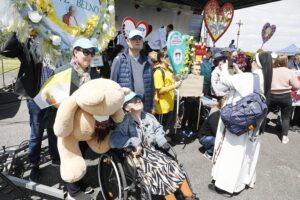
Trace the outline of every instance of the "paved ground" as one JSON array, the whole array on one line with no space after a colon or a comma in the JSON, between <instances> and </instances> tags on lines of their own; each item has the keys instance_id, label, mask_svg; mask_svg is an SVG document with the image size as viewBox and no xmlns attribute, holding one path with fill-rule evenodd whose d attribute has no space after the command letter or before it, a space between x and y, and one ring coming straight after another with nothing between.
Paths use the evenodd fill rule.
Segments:
<instances>
[{"instance_id":1,"label":"paved ground","mask_svg":"<svg viewBox=\"0 0 300 200\"><path fill-rule=\"evenodd\" d=\"M267 133L262 136L262 146L257 168L257 181L254 189L250 189L243 192L239 195L231 199L248 200L300 200L300 194L300 133L289 132L290 142L286 145L282 145L277 137L274 133L274 129L269 129ZM210 182L210 175L212 166L211 162L204 158L198 149L200 146L197 140L192 143L187 145L185 149L182 149L183 145L179 145L175 146L180 162L183 163L190 177L194 190L202 200L220 200L225 198L213 193L208 190L207 186ZM13 118L0 121L1 130L0 135L0 146L7 145L15 145L28 138L29 133L28 116L25 102L23 102L17 115ZM54 182L58 180L59 174L58 169L49 166L43 167L43 179L47 182ZM89 162L88 175L87 180L95 187L99 186L95 177L97 158ZM14 194L4 195L0 193L0 199L13 199ZM35 194L35 199L54 199L47 197L38 197ZM50 184L55 185L55 183Z\"/></svg>"}]
</instances>

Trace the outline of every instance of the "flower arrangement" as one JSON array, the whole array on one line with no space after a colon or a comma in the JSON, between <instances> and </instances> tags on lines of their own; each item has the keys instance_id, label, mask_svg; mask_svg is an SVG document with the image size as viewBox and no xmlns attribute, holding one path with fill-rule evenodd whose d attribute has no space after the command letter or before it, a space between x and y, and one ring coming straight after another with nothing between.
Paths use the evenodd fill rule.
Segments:
<instances>
[{"instance_id":1,"label":"flower arrangement","mask_svg":"<svg viewBox=\"0 0 300 200\"><path fill-rule=\"evenodd\" d=\"M184 67L180 69L180 70L177 76L178 76L182 79L183 79L187 77L190 70L190 68L194 63L194 53L195 49L194 44L195 46L195 41L193 36L185 35L183 39L185 40L186 44L185 58L184 63Z\"/></svg>"},{"instance_id":2,"label":"flower arrangement","mask_svg":"<svg viewBox=\"0 0 300 200\"><path fill-rule=\"evenodd\" d=\"M54 6L50 0L0 0L0 29L4 32L16 32L20 42L23 43L31 36L32 31L36 31L39 42L43 51L42 54L49 53L52 59L62 59L65 57L71 57L64 54L72 54L69 50L75 40L81 36L89 38L96 43L100 51L103 51L107 46L110 40L114 37L115 27L115 13L114 0L99 0L100 10L98 15L93 15L87 19L85 24L79 25L73 25L69 26L62 21L61 17L57 16Z\"/></svg>"}]
</instances>

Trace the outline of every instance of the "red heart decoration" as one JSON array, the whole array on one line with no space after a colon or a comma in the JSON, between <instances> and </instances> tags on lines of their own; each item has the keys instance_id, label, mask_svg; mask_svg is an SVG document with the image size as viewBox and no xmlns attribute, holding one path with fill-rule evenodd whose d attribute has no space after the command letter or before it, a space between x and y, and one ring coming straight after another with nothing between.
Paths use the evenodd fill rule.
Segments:
<instances>
[{"instance_id":1,"label":"red heart decoration","mask_svg":"<svg viewBox=\"0 0 300 200\"><path fill-rule=\"evenodd\" d=\"M144 35L145 38L149 30L148 25L148 24L145 20L138 22L138 24L136 24L136 22L130 17L125 17L123 20L122 25L122 29L123 33L127 39L128 36L130 31L134 29L139 29Z\"/></svg>"},{"instance_id":2,"label":"red heart decoration","mask_svg":"<svg viewBox=\"0 0 300 200\"><path fill-rule=\"evenodd\" d=\"M216 0L211 0L205 5L204 10L204 22L209 34L214 42L214 43L226 32L232 21L234 14L234 8L232 4L230 3L225 3L221 8Z\"/></svg>"}]
</instances>

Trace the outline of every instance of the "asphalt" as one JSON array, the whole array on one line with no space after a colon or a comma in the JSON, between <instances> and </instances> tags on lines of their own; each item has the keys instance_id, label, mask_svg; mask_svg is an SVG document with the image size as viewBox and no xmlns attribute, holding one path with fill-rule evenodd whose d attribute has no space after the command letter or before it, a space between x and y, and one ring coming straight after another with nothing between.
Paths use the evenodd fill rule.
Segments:
<instances>
[{"instance_id":1,"label":"asphalt","mask_svg":"<svg viewBox=\"0 0 300 200\"><path fill-rule=\"evenodd\" d=\"M245 200L300 200L300 133L296 132L289 132L290 143L282 145L277 135L279 133L273 128L268 128L266 133L262 136L262 142L261 149L257 166L257 180L254 189L248 189L230 199ZM195 193L203 200L220 200L226 198L212 192L208 189L208 185L211 181L211 173L212 163L204 157L199 150L200 144L197 140L185 146L182 144L177 145L174 147L177 152L179 162L183 164L189 176ZM22 101L19 111L15 117L0 121L1 130L0 133L0 146L5 146L16 145L24 140L28 139L30 131L28 117L28 112L25 101ZM92 154L92 157L88 160L89 166L87 175L84 180L97 189L94 194L97 199L101 199L98 194L99 190L97 179L97 167L98 155ZM54 187L58 187L59 177L59 169L46 164L42 169L42 183L47 184ZM6 195L0 190L0 200L10 200L16 198L16 193L13 191ZM28 192L33 199L55 199L48 196ZM271 118L276 116L270 115Z\"/></svg>"}]
</instances>

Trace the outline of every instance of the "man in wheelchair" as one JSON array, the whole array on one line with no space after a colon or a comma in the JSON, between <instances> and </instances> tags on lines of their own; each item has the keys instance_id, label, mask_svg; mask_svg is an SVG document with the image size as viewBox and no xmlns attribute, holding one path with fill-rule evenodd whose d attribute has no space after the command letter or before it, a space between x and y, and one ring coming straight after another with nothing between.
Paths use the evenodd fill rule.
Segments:
<instances>
[{"instance_id":1,"label":"man in wheelchair","mask_svg":"<svg viewBox=\"0 0 300 200\"><path fill-rule=\"evenodd\" d=\"M144 112L143 109L142 97L134 92L132 92L125 97L125 101L123 108L126 112L123 122L119 124L113 132L110 142L111 148L124 149L134 149L129 153L132 158L137 168L137 172L138 176L148 188L152 195L164 195L166 200L176 200L174 193L179 189L186 200L193 200L197 199L191 190L186 178L185 173L180 167L177 162L165 154L155 149L155 145L163 149L168 149L169 145L165 137L165 133L162 126L152 114Z\"/></svg>"}]
</instances>

